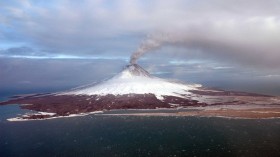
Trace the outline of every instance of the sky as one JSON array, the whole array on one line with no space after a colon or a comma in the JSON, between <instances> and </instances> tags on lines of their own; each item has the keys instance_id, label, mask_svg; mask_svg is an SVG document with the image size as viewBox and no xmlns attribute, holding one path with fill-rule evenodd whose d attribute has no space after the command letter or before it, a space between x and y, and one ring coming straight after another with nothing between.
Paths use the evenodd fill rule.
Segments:
<instances>
[{"instance_id":1,"label":"sky","mask_svg":"<svg viewBox=\"0 0 280 157\"><path fill-rule=\"evenodd\" d=\"M280 0L226 0L213 0L209 1L195 0L85 0L78 1L72 0L20 0L0 1L0 95L19 93L38 92L52 92L71 88L82 85L100 81L111 77L122 70L125 65L129 64L130 56L145 47L145 51L136 62L155 76L202 84L209 87L276 95L280 95Z\"/></svg>"}]
</instances>

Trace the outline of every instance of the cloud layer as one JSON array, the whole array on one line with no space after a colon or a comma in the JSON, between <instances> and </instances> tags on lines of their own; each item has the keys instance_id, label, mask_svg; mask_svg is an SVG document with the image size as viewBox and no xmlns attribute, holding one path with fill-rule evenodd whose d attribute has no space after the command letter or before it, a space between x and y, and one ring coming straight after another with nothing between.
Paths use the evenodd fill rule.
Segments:
<instances>
[{"instance_id":1,"label":"cloud layer","mask_svg":"<svg viewBox=\"0 0 280 157\"><path fill-rule=\"evenodd\" d=\"M94 63L105 59L110 66L114 66L116 59L125 64L133 52L142 52L135 56L135 60L141 56L140 63L145 63L148 68L159 66L153 72L159 74L163 72L165 76L176 77L187 80L191 75L204 76L205 71L210 71L222 80L229 79L225 73L236 73L235 78L250 78L262 75L267 81L276 80L280 74L279 70L280 66L280 0L271 0L267 1L259 0L215 0L209 1L187 0L128 0L114 1L108 0L56 1L30 0L14 1L0 1L0 58L7 61L3 68L6 76L18 76L11 74L20 70L15 68L13 72L7 68L15 62L25 65L34 64L39 66L39 62L33 62L37 59L47 59L40 64L46 63L48 59L78 59L82 62L89 58ZM71 67L67 61L61 61L58 67ZM56 71L49 71L49 77L57 75ZM93 68L102 68L101 64L96 64ZM0 82L4 81L2 76ZM107 60L112 60L112 64ZM115 68L114 72L119 71ZM216 80L209 77L208 79ZM86 76L85 78L92 79Z\"/></svg>"},{"instance_id":2,"label":"cloud layer","mask_svg":"<svg viewBox=\"0 0 280 157\"><path fill-rule=\"evenodd\" d=\"M198 50L206 54L214 55L216 57L244 64L252 64L271 68L276 66L280 68L280 48L279 44L280 40L280 17L279 0L264 1L260 0L239 1L233 0L226 1L221 0L207 1L180 0L166 1L155 0L151 1L129 0L119 1L97 0L93 1L85 0L81 2L73 1L17 1L1 2L1 13L0 17L2 33L0 39L4 41L12 41L34 46L46 50L51 53L61 52L75 54L97 54L108 53L114 55L129 54L136 50L140 40L146 35L152 33L169 34L171 41L161 41L164 43L178 44L186 48L186 59L188 56L188 52Z\"/></svg>"}]
</instances>

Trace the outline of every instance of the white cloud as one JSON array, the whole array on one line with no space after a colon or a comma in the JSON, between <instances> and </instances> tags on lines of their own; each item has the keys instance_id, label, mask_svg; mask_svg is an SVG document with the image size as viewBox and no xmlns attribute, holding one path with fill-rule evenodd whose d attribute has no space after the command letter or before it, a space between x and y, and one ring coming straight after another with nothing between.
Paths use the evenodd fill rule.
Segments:
<instances>
[{"instance_id":1,"label":"white cloud","mask_svg":"<svg viewBox=\"0 0 280 157\"><path fill-rule=\"evenodd\" d=\"M280 44L280 12L278 0L265 1L259 0L230 0L226 1L222 0L205 1L181 0L164 1L160 0L151 1L133 0L114 1L100 0L86 0L82 2L72 1L50 1L46 2L26 1L18 2L18 4L8 3L0 8L2 13L1 20L6 22L10 29L14 30L15 36L23 36L23 40L28 40L35 45L47 49L54 49L58 51L65 51L74 54L91 52L92 48L99 47L99 49L122 49L123 53L131 51L133 47L138 47L137 43L131 42L131 38L139 38L139 36L156 32L167 32L182 41L180 46L183 46L189 49L198 49L206 55L224 60L246 65L257 65L263 67L276 68L280 67ZM121 43L116 43L126 35L130 36ZM185 59L190 55L186 52ZM8 37L9 39L17 37ZM116 39L110 41L107 39Z\"/></svg>"}]
</instances>

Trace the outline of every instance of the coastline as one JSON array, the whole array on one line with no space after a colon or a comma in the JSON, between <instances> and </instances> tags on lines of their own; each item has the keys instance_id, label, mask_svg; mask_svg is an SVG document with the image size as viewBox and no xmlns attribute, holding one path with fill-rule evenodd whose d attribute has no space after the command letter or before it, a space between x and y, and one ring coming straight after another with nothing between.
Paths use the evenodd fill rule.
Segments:
<instances>
[{"instance_id":1,"label":"coastline","mask_svg":"<svg viewBox=\"0 0 280 157\"><path fill-rule=\"evenodd\" d=\"M240 105L214 105L216 106L198 107L174 108L168 108L146 109L121 109L111 110L97 111L85 113L72 114L65 116L55 116L55 113L39 112L33 115L51 116L50 117L33 119L27 117L32 115L24 115L21 117L10 118L6 120L12 122L23 121L46 120L60 118L65 118L85 116L93 114L97 115L108 116L146 116L148 117L153 116L162 117L160 116L169 117L215 117L219 118L242 119L273 119L280 118L280 105L246 105L248 106Z\"/></svg>"},{"instance_id":2,"label":"coastline","mask_svg":"<svg viewBox=\"0 0 280 157\"><path fill-rule=\"evenodd\" d=\"M272 111L271 112L266 110L265 112L260 112L253 110L225 110L221 109L223 110L217 110L213 111L208 110L190 111L186 112L170 113L134 113L114 114L103 114L101 115L116 116L162 116L181 117L214 117L221 118L240 119L271 119L280 118L280 112L276 112Z\"/></svg>"},{"instance_id":3,"label":"coastline","mask_svg":"<svg viewBox=\"0 0 280 157\"><path fill-rule=\"evenodd\" d=\"M104 112L102 111L93 111L95 112L83 113L75 114L71 114L67 116L56 116L47 118L35 119L26 119L22 118L25 116L29 116L27 115L29 114L23 115L23 117L19 117L9 118L6 120L11 122L26 121L30 121L45 120L55 119L60 118L64 118L77 117L84 116L92 114L99 114ZM39 112L37 112L42 114L40 115L48 115L53 114L55 113Z\"/></svg>"}]
</instances>

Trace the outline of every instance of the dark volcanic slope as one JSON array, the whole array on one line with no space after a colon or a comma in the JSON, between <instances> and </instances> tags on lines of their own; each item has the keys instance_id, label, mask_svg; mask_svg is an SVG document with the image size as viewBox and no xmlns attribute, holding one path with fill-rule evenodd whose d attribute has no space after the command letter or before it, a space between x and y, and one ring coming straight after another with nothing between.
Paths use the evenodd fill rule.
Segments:
<instances>
[{"instance_id":1,"label":"dark volcanic slope","mask_svg":"<svg viewBox=\"0 0 280 157\"><path fill-rule=\"evenodd\" d=\"M85 113L89 112L106 110L117 109L148 109L165 108L169 108L173 106L168 103L174 103L179 104L181 106L207 105L203 103L199 103L195 100L191 100L170 96L166 96L163 101L159 100L152 94L128 94L126 95L108 95L104 96L94 95L89 96L83 95L77 95L79 96L71 95L60 95L56 96L54 95L40 96L36 96L32 97L32 96L20 98L12 100L5 102L1 102L0 105L13 104L23 104L20 108L38 111L55 113L60 116L66 116L70 114Z\"/></svg>"},{"instance_id":2,"label":"dark volcanic slope","mask_svg":"<svg viewBox=\"0 0 280 157\"><path fill-rule=\"evenodd\" d=\"M137 94L115 95L103 95L105 96L97 95L50 95L52 94L44 95L37 95L22 97L16 97L8 101L4 102L0 102L0 105L15 104L23 104L19 107L26 109L43 112L56 113L52 116L48 115L32 115L22 118L31 119L39 119L52 117L59 116L67 116L71 114L87 113L95 111L99 111L117 109L145 109L168 108L191 106L223 105L258 104L260 103L265 104L278 104L270 99L274 100L274 97L270 97L266 96L239 92L228 92L216 91L212 94L209 90L206 94L204 90L204 92L194 91L195 94L191 96L180 97L170 96L163 96L163 99L159 100L154 94ZM193 98L201 99L200 101ZM203 96L206 95L206 98Z\"/></svg>"}]
</instances>

